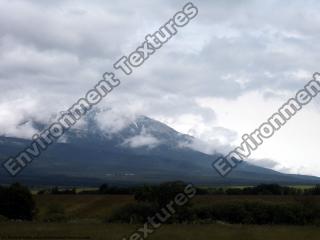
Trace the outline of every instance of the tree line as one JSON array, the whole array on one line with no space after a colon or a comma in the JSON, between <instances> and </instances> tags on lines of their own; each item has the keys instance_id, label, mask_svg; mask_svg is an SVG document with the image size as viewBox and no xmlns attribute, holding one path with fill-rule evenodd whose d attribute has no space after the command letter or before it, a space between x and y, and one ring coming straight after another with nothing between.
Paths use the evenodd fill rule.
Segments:
<instances>
[{"instance_id":1,"label":"tree line","mask_svg":"<svg viewBox=\"0 0 320 240\"><path fill-rule=\"evenodd\" d=\"M197 192L198 195L298 195L296 196L305 195L320 195L320 184L313 187L306 188L283 186L276 184L258 184L260 185L249 187L208 187L204 188L198 187ZM74 187L70 188L60 187L55 187L48 189L43 189L37 192L40 195L44 194L63 195L75 194L84 195L98 194L115 195L132 195L138 193L144 192L148 189L156 189L159 185L128 186L126 187L112 186L105 183L96 189L82 190L78 190Z\"/></svg>"},{"instance_id":2,"label":"tree line","mask_svg":"<svg viewBox=\"0 0 320 240\"><path fill-rule=\"evenodd\" d=\"M221 221L232 223L271 224L320 224L320 202L312 196L320 195L320 185L305 189L282 186L275 184L261 184L257 186L241 188L197 188L197 195L217 195L221 194L228 198L228 195L289 195L298 196L295 201L287 202L278 201L272 202L265 202L263 198L252 201L247 201L246 198L241 198L237 201L215 202L210 202L206 205L192 204L192 201L186 205L178 209L176 216L170 220L174 222L197 223ZM118 194L129 194L134 195L135 202L118 209L114 213L107 221L116 222L125 222L132 223L134 221L141 222L173 199L177 194L183 190L186 184L182 182L170 182L157 185L147 185L136 187L116 187L103 184L96 190L85 190L80 191L75 188L61 188L55 187L51 189L43 190L37 194L50 194L54 195L59 194L99 194L103 195ZM26 220L33 220L37 212L36 203L30 189L18 183L8 186L0 186L0 218ZM64 210L57 207L48 208L48 221L64 220Z\"/></svg>"}]
</instances>

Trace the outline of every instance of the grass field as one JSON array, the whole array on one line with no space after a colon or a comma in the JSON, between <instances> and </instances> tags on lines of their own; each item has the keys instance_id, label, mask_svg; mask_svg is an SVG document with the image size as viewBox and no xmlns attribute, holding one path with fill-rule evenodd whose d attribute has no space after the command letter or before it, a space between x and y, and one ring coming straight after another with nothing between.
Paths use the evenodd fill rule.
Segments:
<instances>
[{"instance_id":1,"label":"grass field","mask_svg":"<svg viewBox=\"0 0 320 240\"><path fill-rule=\"evenodd\" d=\"M63 206L69 219L74 220L102 220L109 216L116 209L127 204L135 201L132 195L36 195L35 197L38 208L38 215L37 219L41 220L47 207L53 204L58 204ZM266 202L279 202L288 203L298 201L307 201L311 197L303 196L228 196L219 195L215 196L207 196L197 196L193 199L193 203L198 206L210 205L211 203L215 203L241 201L253 201L260 200ZM316 201L320 203L320 196L312 196L312 199L316 199Z\"/></svg>"},{"instance_id":2,"label":"grass field","mask_svg":"<svg viewBox=\"0 0 320 240\"><path fill-rule=\"evenodd\" d=\"M102 220L111 214L113 210L118 208L129 203L134 202L133 196L129 195L36 195L35 197L38 208L38 219L41 220L45 212L46 208L50 205L57 204L61 205L65 208L67 217L73 220L78 220L95 219Z\"/></svg>"},{"instance_id":3,"label":"grass field","mask_svg":"<svg viewBox=\"0 0 320 240\"><path fill-rule=\"evenodd\" d=\"M320 228L314 227L271 226L247 226L235 225L211 224L209 225L165 225L148 238L152 240L206 240L210 239L225 240L294 240L319 240L320 236ZM0 239L90 239L119 240L131 233L141 226L136 225L114 224L88 223L76 223L60 224L56 223L52 224L38 223L0 223Z\"/></svg>"}]
</instances>

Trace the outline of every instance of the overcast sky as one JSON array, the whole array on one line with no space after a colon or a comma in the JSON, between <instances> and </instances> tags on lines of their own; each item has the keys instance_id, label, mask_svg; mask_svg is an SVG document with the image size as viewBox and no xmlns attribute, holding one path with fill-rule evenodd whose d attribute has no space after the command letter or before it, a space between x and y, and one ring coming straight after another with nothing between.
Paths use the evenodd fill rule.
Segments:
<instances>
[{"instance_id":1,"label":"overcast sky","mask_svg":"<svg viewBox=\"0 0 320 240\"><path fill-rule=\"evenodd\" d=\"M119 114L141 114L157 119L182 132L190 134L207 143L205 151L225 151L240 143L242 135L253 131L311 79L313 72L320 71L320 24L320 1L280 1L196 0L192 2L199 8L199 14L173 38L129 77L121 76L122 84L98 106L112 109ZM158 0L118 1L34 1L0 0L0 134L28 137L35 131L31 128L22 128L17 125L26 119L46 119L51 115L67 108L100 80L103 72L112 70L113 63L124 55L128 55L142 43L146 35L153 33L188 2L184 1ZM303 109L284 127L262 145L252 156L256 164L285 172L320 175L320 156L317 151L320 133L320 97Z\"/></svg>"}]
</instances>

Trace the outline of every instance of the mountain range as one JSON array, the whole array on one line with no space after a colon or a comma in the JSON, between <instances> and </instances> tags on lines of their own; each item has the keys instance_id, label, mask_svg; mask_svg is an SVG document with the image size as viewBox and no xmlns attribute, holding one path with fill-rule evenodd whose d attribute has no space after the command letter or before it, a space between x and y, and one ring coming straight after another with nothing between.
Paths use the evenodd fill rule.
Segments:
<instances>
[{"instance_id":1,"label":"mountain range","mask_svg":"<svg viewBox=\"0 0 320 240\"><path fill-rule=\"evenodd\" d=\"M211 155L200 152L189 146L196 139L189 135L183 134L160 122L145 116L140 116L129 122L123 127L116 131L101 127L97 120L98 112L93 111L85 117L83 127L73 128L66 132L62 141L55 143L38 158L33 161L19 176L13 178L1 167L0 172L0 182L5 184L17 181L36 186L52 185L67 186L94 186L104 182L121 185L151 183L179 180L205 185L250 185L262 183L275 183L292 185L303 184L320 184L320 178L311 176L288 174L281 173L273 170L253 165L245 161L240 164L228 177L221 177L211 166L212 162L222 154L216 153ZM14 156L30 143L30 140L16 137L0 136L0 159L4 160L10 156ZM47 124L38 121L30 120L21 124L30 124L39 131L43 130Z\"/></svg>"}]
</instances>

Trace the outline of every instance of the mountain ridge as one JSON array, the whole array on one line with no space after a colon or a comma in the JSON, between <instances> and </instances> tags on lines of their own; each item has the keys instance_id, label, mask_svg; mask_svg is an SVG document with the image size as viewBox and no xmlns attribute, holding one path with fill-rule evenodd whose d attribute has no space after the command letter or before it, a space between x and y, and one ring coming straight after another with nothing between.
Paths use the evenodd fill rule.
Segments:
<instances>
[{"instance_id":1,"label":"mountain ridge","mask_svg":"<svg viewBox=\"0 0 320 240\"><path fill-rule=\"evenodd\" d=\"M85 123L84 127L71 129L65 133L64 141L55 143L16 178L12 179L2 168L0 172L0 182L10 182L18 180L29 182L33 184L70 184L83 182L81 185L89 185L95 182L112 182L116 184L132 184L151 183L175 180L180 180L210 185L233 184L256 184L264 182L290 184L315 184L320 183L319 177L280 173L273 170L256 166L246 162L241 163L228 177L222 179L211 166L211 163L222 154L209 155L187 147L195 138L181 133L161 122L145 116L139 116L132 120L127 121L127 125L115 132L109 132L107 127L102 129L97 118L98 112L94 112L84 118ZM4 159L17 153L31 141L25 139L10 137L0 136L0 158ZM40 132L46 124L35 121L30 122ZM61 183L61 179L67 179Z\"/></svg>"}]
</instances>

